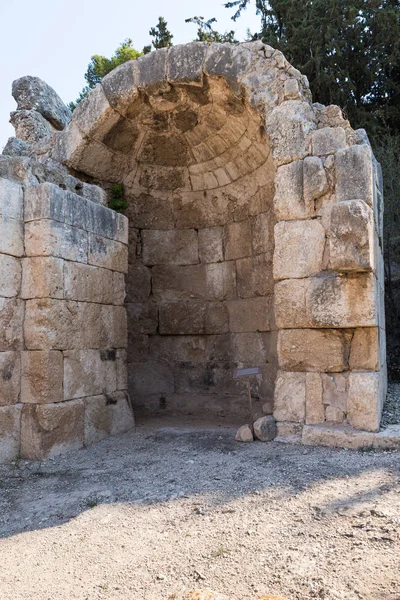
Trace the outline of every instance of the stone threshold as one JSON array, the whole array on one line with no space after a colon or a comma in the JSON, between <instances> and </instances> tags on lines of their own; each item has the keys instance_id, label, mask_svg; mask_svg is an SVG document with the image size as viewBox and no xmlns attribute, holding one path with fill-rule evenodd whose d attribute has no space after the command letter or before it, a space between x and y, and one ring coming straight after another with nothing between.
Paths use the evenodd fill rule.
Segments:
<instances>
[{"instance_id":1,"label":"stone threshold","mask_svg":"<svg viewBox=\"0 0 400 600\"><path fill-rule=\"evenodd\" d=\"M347 425L305 425L302 430L301 435L278 435L274 440L278 442L291 443L300 443L304 445L315 446L323 446L350 449L374 449L379 450L400 449L400 424L390 425L378 432L369 432L357 430L346 424Z\"/></svg>"}]
</instances>

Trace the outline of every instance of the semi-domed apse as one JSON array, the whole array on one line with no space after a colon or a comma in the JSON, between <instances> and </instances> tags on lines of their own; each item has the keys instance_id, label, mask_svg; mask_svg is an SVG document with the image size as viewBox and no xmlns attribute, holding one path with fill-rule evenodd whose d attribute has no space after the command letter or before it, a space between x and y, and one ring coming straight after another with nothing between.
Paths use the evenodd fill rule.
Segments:
<instances>
[{"instance_id":1,"label":"semi-domed apse","mask_svg":"<svg viewBox=\"0 0 400 600\"><path fill-rule=\"evenodd\" d=\"M380 172L364 130L353 131L338 107L312 104L307 79L289 64L281 53L259 42L238 45L194 43L157 51L117 67L78 105L67 125L54 91L36 78L23 78L13 85L18 108L12 117L19 138L10 141L0 162L2 225L7 234L0 251L14 287L4 295L1 318L13 323L12 335L4 335L2 364L14 363L1 403L4 459L11 459L17 450L30 459L89 444L133 427L133 415L183 415L199 420L241 424L248 421L247 380L233 377L237 367L259 367L261 372L250 380L255 416L274 415L279 439L345 445L358 433L376 437L386 388L385 333L383 299L382 235L383 198ZM116 194L125 207L120 214L112 210Z\"/></svg>"}]
</instances>

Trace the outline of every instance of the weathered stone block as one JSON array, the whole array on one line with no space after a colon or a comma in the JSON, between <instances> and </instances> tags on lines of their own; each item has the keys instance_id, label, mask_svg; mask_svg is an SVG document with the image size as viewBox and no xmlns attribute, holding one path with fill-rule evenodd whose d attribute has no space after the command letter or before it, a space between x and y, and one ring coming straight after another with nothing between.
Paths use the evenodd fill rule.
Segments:
<instances>
[{"instance_id":1,"label":"weathered stone block","mask_svg":"<svg viewBox=\"0 0 400 600\"><path fill-rule=\"evenodd\" d=\"M149 339L149 351L151 358L157 361L167 361L175 363L179 362L202 363L206 361L206 349L208 338L200 335L188 336L178 335L180 336L151 336Z\"/></svg>"},{"instance_id":2,"label":"weathered stone block","mask_svg":"<svg viewBox=\"0 0 400 600\"><path fill-rule=\"evenodd\" d=\"M312 130L316 128L315 117L309 104L298 100L286 100L272 110L268 112L266 122L266 127L272 143L273 155L277 165L280 165L304 158L308 153L306 141L308 136Z\"/></svg>"},{"instance_id":3,"label":"weathered stone block","mask_svg":"<svg viewBox=\"0 0 400 600\"><path fill-rule=\"evenodd\" d=\"M21 382L21 369L20 352L0 352L0 407L17 404L19 402Z\"/></svg>"},{"instance_id":4,"label":"weathered stone block","mask_svg":"<svg viewBox=\"0 0 400 600\"><path fill-rule=\"evenodd\" d=\"M252 251L252 241L251 224L250 220L231 223L225 226L224 236L225 254L225 259L230 260L247 257L251 255Z\"/></svg>"},{"instance_id":5,"label":"weathered stone block","mask_svg":"<svg viewBox=\"0 0 400 600\"><path fill-rule=\"evenodd\" d=\"M273 292L274 286L272 267L272 257L268 254L262 254L252 257L241 259L236 262L237 278L237 295L242 298L247 298L257 296L267 296Z\"/></svg>"},{"instance_id":6,"label":"weathered stone block","mask_svg":"<svg viewBox=\"0 0 400 600\"><path fill-rule=\"evenodd\" d=\"M327 176L321 159L317 157L305 157L304 162L303 176L304 178L304 196L305 204L312 207L313 202L318 199L329 191L329 186Z\"/></svg>"},{"instance_id":7,"label":"weathered stone block","mask_svg":"<svg viewBox=\"0 0 400 600\"><path fill-rule=\"evenodd\" d=\"M99 442L109 436L110 432L110 417L107 403L107 399L105 395L88 396L84 400L84 443L86 447Z\"/></svg>"},{"instance_id":8,"label":"weathered stone block","mask_svg":"<svg viewBox=\"0 0 400 600\"><path fill-rule=\"evenodd\" d=\"M238 46L234 46L230 44L221 44L212 43L208 51L205 63L205 71L212 76L222 76L233 83L236 83L239 77L247 72L251 63L251 54L249 50Z\"/></svg>"},{"instance_id":9,"label":"weathered stone block","mask_svg":"<svg viewBox=\"0 0 400 600\"><path fill-rule=\"evenodd\" d=\"M22 408L21 405L17 405L13 406L0 407L0 464L8 463L19 457L20 453L21 412Z\"/></svg>"},{"instance_id":10,"label":"weathered stone block","mask_svg":"<svg viewBox=\"0 0 400 600\"><path fill-rule=\"evenodd\" d=\"M257 438L262 441L272 441L276 437L277 433L276 420L271 416L265 416L258 419L254 422L254 433Z\"/></svg>"},{"instance_id":11,"label":"weathered stone block","mask_svg":"<svg viewBox=\"0 0 400 600\"><path fill-rule=\"evenodd\" d=\"M271 329L271 324L272 296L264 297L233 300L226 302L229 314L229 328L231 332L238 333L245 332L268 331Z\"/></svg>"},{"instance_id":12,"label":"weathered stone block","mask_svg":"<svg viewBox=\"0 0 400 600\"><path fill-rule=\"evenodd\" d=\"M116 351L116 375L117 385L116 390L127 390L128 386L127 379L128 375L127 374L127 350L123 348Z\"/></svg>"},{"instance_id":13,"label":"weathered stone block","mask_svg":"<svg viewBox=\"0 0 400 600\"><path fill-rule=\"evenodd\" d=\"M168 81L174 83L189 83L192 85L201 84L203 80L203 65L209 46L207 43L200 43L196 44L185 44L174 46L169 50L168 59Z\"/></svg>"},{"instance_id":14,"label":"weathered stone block","mask_svg":"<svg viewBox=\"0 0 400 600\"><path fill-rule=\"evenodd\" d=\"M274 400L274 417L277 421L304 422L306 413L306 373L294 373L279 371L276 380Z\"/></svg>"},{"instance_id":15,"label":"weathered stone block","mask_svg":"<svg viewBox=\"0 0 400 600\"><path fill-rule=\"evenodd\" d=\"M116 377L116 350L112 349L105 350L70 350L64 352L64 400L68 400L81 397L108 393L115 391L117 386Z\"/></svg>"},{"instance_id":16,"label":"weathered stone block","mask_svg":"<svg viewBox=\"0 0 400 600\"><path fill-rule=\"evenodd\" d=\"M224 259L223 252L223 227L212 227L210 228L200 229L198 233L199 255L201 263L217 263Z\"/></svg>"},{"instance_id":17,"label":"weathered stone block","mask_svg":"<svg viewBox=\"0 0 400 600\"><path fill-rule=\"evenodd\" d=\"M150 296L151 290L151 284L152 274L151 269L145 266L138 260L130 264L128 269L127 284L127 292L126 301L127 303L136 302L146 302Z\"/></svg>"},{"instance_id":18,"label":"weathered stone block","mask_svg":"<svg viewBox=\"0 0 400 600\"><path fill-rule=\"evenodd\" d=\"M351 334L344 332L335 330L299 329L286 329L279 331L278 337L278 355L280 368L289 371L341 372L348 369L348 360L350 349Z\"/></svg>"},{"instance_id":19,"label":"weathered stone block","mask_svg":"<svg viewBox=\"0 0 400 600\"><path fill-rule=\"evenodd\" d=\"M11 217L0 215L0 252L11 256L20 257L24 255L23 228L23 223L21 220L17 220Z\"/></svg>"},{"instance_id":20,"label":"weathered stone block","mask_svg":"<svg viewBox=\"0 0 400 600\"><path fill-rule=\"evenodd\" d=\"M113 304L119 305L123 305L125 300L126 294L126 290L125 277L124 273L113 272L113 295L112 300Z\"/></svg>"},{"instance_id":21,"label":"weathered stone block","mask_svg":"<svg viewBox=\"0 0 400 600\"><path fill-rule=\"evenodd\" d=\"M108 409L110 417L110 435L119 435L127 432L133 429L135 425L133 412L132 410L127 392L121 391L117 391L107 395Z\"/></svg>"},{"instance_id":22,"label":"weathered stone block","mask_svg":"<svg viewBox=\"0 0 400 600\"><path fill-rule=\"evenodd\" d=\"M64 267L64 295L66 299L87 302L110 304L113 302L114 290L114 273L109 270L89 265L66 261Z\"/></svg>"},{"instance_id":23,"label":"weathered stone block","mask_svg":"<svg viewBox=\"0 0 400 600\"><path fill-rule=\"evenodd\" d=\"M314 155L320 156L324 156L335 153L339 150L346 147L346 135L345 130L341 127L327 127L313 131L311 136L312 144L312 151Z\"/></svg>"},{"instance_id":24,"label":"weathered stone block","mask_svg":"<svg viewBox=\"0 0 400 600\"><path fill-rule=\"evenodd\" d=\"M336 194L338 202L356 199L362 200L371 206L373 202L373 191L374 187L373 176L373 172L372 151L369 145L364 144L362 145L356 145L338 151L335 157L336 179Z\"/></svg>"},{"instance_id":25,"label":"weathered stone block","mask_svg":"<svg viewBox=\"0 0 400 600\"><path fill-rule=\"evenodd\" d=\"M144 363L132 363L128 374L129 394L134 395L157 394L174 393L174 377L170 367L166 364L153 361L149 361Z\"/></svg>"},{"instance_id":26,"label":"weathered stone block","mask_svg":"<svg viewBox=\"0 0 400 600\"><path fill-rule=\"evenodd\" d=\"M22 349L23 343L23 330L24 308L24 302L18 299L10 298L0 298L0 351L17 350Z\"/></svg>"},{"instance_id":27,"label":"weathered stone block","mask_svg":"<svg viewBox=\"0 0 400 600\"><path fill-rule=\"evenodd\" d=\"M157 304L152 300L142 303L128 303L126 307L128 318L130 334L140 335L147 334L154 334L157 332L158 324L158 309Z\"/></svg>"},{"instance_id":28,"label":"weathered stone block","mask_svg":"<svg viewBox=\"0 0 400 600\"><path fill-rule=\"evenodd\" d=\"M320 373L310 373L306 373L306 417L305 422L308 424L314 424L323 423L325 418L325 414L323 400L323 389L321 377Z\"/></svg>"},{"instance_id":29,"label":"weathered stone block","mask_svg":"<svg viewBox=\"0 0 400 600\"><path fill-rule=\"evenodd\" d=\"M22 409L21 432L21 457L32 460L41 460L49 456L54 456L83 447L84 437L84 405L82 400L73 400L73 401L54 404L39 405L31 404L25 404Z\"/></svg>"},{"instance_id":30,"label":"weathered stone block","mask_svg":"<svg viewBox=\"0 0 400 600\"><path fill-rule=\"evenodd\" d=\"M245 425L241 426L238 430L235 436L235 440L241 442L253 442L254 440L253 433L249 425Z\"/></svg>"},{"instance_id":31,"label":"weathered stone block","mask_svg":"<svg viewBox=\"0 0 400 600\"><path fill-rule=\"evenodd\" d=\"M325 420L334 423L339 423L343 422L347 409L348 386L347 379L347 375L335 373L336 374L327 374L322 373L321 377L323 388L323 402L325 406Z\"/></svg>"},{"instance_id":32,"label":"weathered stone block","mask_svg":"<svg viewBox=\"0 0 400 600\"><path fill-rule=\"evenodd\" d=\"M192 298L215 300L222 300L236 296L236 271L234 262L225 262L223 263L210 263L205 265L185 266L157 266L152 269L152 291L156 298L167 301L182 299L194 299Z\"/></svg>"},{"instance_id":33,"label":"weathered stone block","mask_svg":"<svg viewBox=\"0 0 400 600\"><path fill-rule=\"evenodd\" d=\"M222 263L207 264L205 267L205 298L212 300L222 300L234 297L236 296L236 271L234 262L226 262Z\"/></svg>"},{"instance_id":34,"label":"weathered stone block","mask_svg":"<svg viewBox=\"0 0 400 600\"><path fill-rule=\"evenodd\" d=\"M71 119L71 111L62 101L58 95L48 84L37 77L25 76L14 81L12 87L12 94L17 103L18 110L36 110L57 129L62 130Z\"/></svg>"},{"instance_id":35,"label":"weathered stone block","mask_svg":"<svg viewBox=\"0 0 400 600\"><path fill-rule=\"evenodd\" d=\"M302 219L310 217L314 212L312 203L306 204L304 199L303 176L303 161L301 160L279 167L276 172L275 183L275 193L274 200L275 216L278 221L283 220Z\"/></svg>"},{"instance_id":36,"label":"weathered stone block","mask_svg":"<svg viewBox=\"0 0 400 600\"><path fill-rule=\"evenodd\" d=\"M100 316L100 342L98 347L103 349L112 348L127 348L127 312L125 306L118 306L102 305ZM97 347L90 343L88 328L85 324L90 322L83 311L82 318L82 326L86 328L86 336L88 340L85 345L87 347ZM96 304L82 303L83 307L96 307ZM94 311L94 318L95 316L97 311Z\"/></svg>"},{"instance_id":37,"label":"weathered stone block","mask_svg":"<svg viewBox=\"0 0 400 600\"><path fill-rule=\"evenodd\" d=\"M135 82L136 66L136 62L131 60L119 66L103 78L101 84L108 101L112 107L125 116L132 104L137 100L139 94Z\"/></svg>"},{"instance_id":38,"label":"weathered stone block","mask_svg":"<svg viewBox=\"0 0 400 600\"><path fill-rule=\"evenodd\" d=\"M57 298L62 299L64 295L64 277L63 273L64 265L64 260L53 257L41 257L22 258L22 275L21 298L25 299L42 298ZM65 263L69 265L78 263Z\"/></svg>"},{"instance_id":39,"label":"weathered stone block","mask_svg":"<svg viewBox=\"0 0 400 600\"><path fill-rule=\"evenodd\" d=\"M350 425L356 429L371 431L378 431L381 417L380 396L380 377L378 373L368 372L351 372L349 376L349 388L347 404L347 418Z\"/></svg>"},{"instance_id":40,"label":"weathered stone block","mask_svg":"<svg viewBox=\"0 0 400 600\"><path fill-rule=\"evenodd\" d=\"M26 351L21 353L21 402L37 404L55 403L63 401L63 357L62 352L56 351Z\"/></svg>"},{"instance_id":41,"label":"weathered stone block","mask_svg":"<svg viewBox=\"0 0 400 600\"><path fill-rule=\"evenodd\" d=\"M82 338L82 333L79 329L79 308L78 303L52 299L35 299L26 301L26 307L24 325L24 335L26 348L30 350L39 350L62 349L72 348L80 346Z\"/></svg>"},{"instance_id":42,"label":"weathered stone block","mask_svg":"<svg viewBox=\"0 0 400 600\"><path fill-rule=\"evenodd\" d=\"M160 334L185 335L225 333L229 331L228 316L226 309L221 303L197 301L186 301L167 303L161 304L159 308L160 318Z\"/></svg>"},{"instance_id":43,"label":"weathered stone block","mask_svg":"<svg viewBox=\"0 0 400 600\"><path fill-rule=\"evenodd\" d=\"M258 254L271 252L272 253L274 245L274 233L273 229L274 221L272 214L269 212L263 213L252 218L252 246L254 254Z\"/></svg>"},{"instance_id":44,"label":"weathered stone block","mask_svg":"<svg viewBox=\"0 0 400 600\"><path fill-rule=\"evenodd\" d=\"M52 256L78 262L86 263L88 259L88 236L87 232L75 227L70 226L60 222L49 220L37 220L25 224L25 248L27 256Z\"/></svg>"},{"instance_id":45,"label":"weathered stone block","mask_svg":"<svg viewBox=\"0 0 400 600\"><path fill-rule=\"evenodd\" d=\"M127 363L144 361L148 359L149 351L149 342L150 336L146 335L135 335L130 332L129 331L128 336Z\"/></svg>"},{"instance_id":46,"label":"weathered stone block","mask_svg":"<svg viewBox=\"0 0 400 600\"><path fill-rule=\"evenodd\" d=\"M10 114L10 122L14 127L16 138L23 140L29 143L34 144L42 140L44 140L54 133L54 129L50 123L38 112L34 110L24 110L20 111L15 111Z\"/></svg>"},{"instance_id":47,"label":"weathered stone block","mask_svg":"<svg viewBox=\"0 0 400 600\"><path fill-rule=\"evenodd\" d=\"M138 68L137 77L137 86L140 88L145 88L149 90L160 88L167 88L166 73L167 75L167 61L168 51L166 47L160 51L147 54L138 59L136 63Z\"/></svg>"},{"instance_id":48,"label":"weathered stone block","mask_svg":"<svg viewBox=\"0 0 400 600\"><path fill-rule=\"evenodd\" d=\"M37 185L28 187L25 192L24 203L24 218L25 222L31 222L29 221L48 219L61 222L65 221L65 200L67 196L67 192L58 186L48 182Z\"/></svg>"},{"instance_id":49,"label":"weathered stone block","mask_svg":"<svg viewBox=\"0 0 400 600\"><path fill-rule=\"evenodd\" d=\"M284 83L284 99L287 100L296 100L301 99L301 92L300 92L298 80L294 78L289 78L291 79L286 79Z\"/></svg>"},{"instance_id":50,"label":"weathered stone block","mask_svg":"<svg viewBox=\"0 0 400 600\"><path fill-rule=\"evenodd\" d=\"M325 230L321 224L316 220L310 220L306 221L285 221L277 223L274 228L275 240L275 248L273 262L273 273L276 280L295 278L302 278L319 273L322 269L322 263L325 244Z\"/></svg>"},{"instance_id":51,"label":"weathered stone block","mask_svg":"<svg viewBox=\"0 0 400 600\"><path fill-rule=\"evenodd\" d=\"M120 242L97 235L89 234L89 245L88 258L87 262L92 265L105 268L123 273L127 273L128 269L128 247Z\"/></svg>"},{"instance_id":52,"label":"weathered stone block","mask_svg":"<svg viewBox=\"0 0 400 600\"><path fill-rule=\"evenodd\" d=\"M0 177L0 215L18 220L23 220L23 189L20 183L13 180Z\"/></svg>"},{"instance_id":53,"label":"weathered stone block","mask_svg":"<svg viewBox=\"0 0 400 600\"><path fill-rule=\"evenodd\" d=\"M306 311L306 291L309 285L309 279L292 279L278 282L275 286L274 291L275 319L278 328L302 328L310 326Z\"/></svg>"},{"instance_id":54,"label":"weathered stone block","mask_svg":"<svg viewBox=\"0 0 400 600\"><path fill-rule=\"evenodd\" d=\"M374 267L374 221L372 209L362 200L349 200L333 205L331 210L329 247L330 251L330 268L337 271L371 271Z\"/></svg>"},{"instance_id":55,"label":"weathered stone block","mask_svg":"<svg viewBox=\"0 0 400 600\"><path fill-rule=\"evenodd\" d=\"M142 230L143 260L145 265L161 265L165 264L186 265L197 264L199 261L197 233L194 229L189 229L185 230Z\"/></svg>"},{"instance_id":56,"label":"weathered stone block","mask_svg":"<svg viewBox=\"0 0 400 600\"><path fill-rule=\"evenodd\" d=\"M0 297L5 297L9 298L17 296L19 293L21 285L21 261L14 257L3 254L0 254Z\"/></svg>"},{"instance_id":57,"label":"weathered stone block","mask_svg":"<svg viewBox=\"0 0 400 600\"><path fill-rule=\"evenodd\" d=\"M349 365L351 370L358 371L356 370L377 371L379 368L379 330L375 327L366 328L356 329L352 339Z\"/></svg>"},{"instance_id":58,"label":"weathered stone block","mask_svg":"<svg viewBox=\"0 0 400 600\"><path fill-rule=\"evenodd\" d=\"M97 139L102 141L104 137L121 118L119 114L111 107L104 92L102 85L98 84L95 88L90 91L89 95L80 102L74 112L73 118L75 123L86 137Z\"/></svg>"}]
</instances>

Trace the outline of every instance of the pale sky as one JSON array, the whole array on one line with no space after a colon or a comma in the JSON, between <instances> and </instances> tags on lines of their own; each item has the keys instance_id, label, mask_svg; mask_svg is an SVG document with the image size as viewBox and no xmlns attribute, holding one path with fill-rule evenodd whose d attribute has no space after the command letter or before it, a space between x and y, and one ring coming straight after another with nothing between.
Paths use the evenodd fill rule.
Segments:
<instances>
[{"instance_id":1,"label":"pale sky","mask_svg":"<svg viewBox=\"0 0 400 600\"><path fill-rule=\"evenodd\" d=\"M149 29L157 24L159 15L167 20L175 44L192 41L196 36L196 25L185 24L185 19L200 15L207 19L215 16L218 20L216 27L219 31L234 29L238 40L243 41L248 27L253 31L259 30L259 20L255 13L254 3L235 24L230 18L233 11L223 7L223 0L68 0L0 0L0 152L10 136L15 134L9 122L9 113L17 107L11 95L12 81L24 75L38 76L52 86L66 103L75 99L85 83L84 74L93 53L110 56L125 38L131 38L139 51L150 42Z\"/></svg>"}]
</instances>

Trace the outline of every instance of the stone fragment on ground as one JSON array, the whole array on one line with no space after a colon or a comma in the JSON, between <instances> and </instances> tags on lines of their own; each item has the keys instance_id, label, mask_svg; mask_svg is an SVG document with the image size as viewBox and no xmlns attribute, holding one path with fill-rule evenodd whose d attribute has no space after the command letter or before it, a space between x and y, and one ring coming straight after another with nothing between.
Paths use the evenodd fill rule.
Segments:
<instances>
[{"instance_id":1,"label":"stone fragment on ground","mask_svg":"<svg viewBox=\"0 0 400 600\"><path fill-rule=\"evenodd\" d=\"M235 440L241 442L252 442L254 439L253 434L249 425L247 424L242 426L238 429L238 430L235 437Z\"/></svg>"},{"instance_id":2,"label":"stone fragment on ground","mask_svg":"<svg viewBox=\"0 0 400 600\"><path fill-rule=\"evenodd\" d=\"M276 422L272 415L268 415L260 418L255 421L254 426L254 433L257 438L262 441L266 442L271 441L276 437L277 433Z\"/></svg>"}]
</instances>

